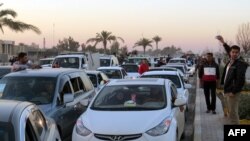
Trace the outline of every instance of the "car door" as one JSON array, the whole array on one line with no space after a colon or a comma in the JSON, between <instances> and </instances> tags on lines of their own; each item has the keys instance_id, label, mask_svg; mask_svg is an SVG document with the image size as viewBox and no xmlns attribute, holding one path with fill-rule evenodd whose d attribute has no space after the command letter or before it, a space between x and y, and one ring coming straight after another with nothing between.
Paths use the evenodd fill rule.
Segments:
<instances>
[{"instance_id":1,"label":"car door","mask_svg":"<svg viewBox=\"0 0 250 141\"><path fill-rule=\"evenodd\" d=\"M178 96L177 90L174 84L172 83L170 83L171 97L172 107L172 111L177 122L178 130L179 135L183 133L182 132L184 131L185 120L184 111L185 110L181 111L181 107L175 107L174 104L175 100Z\"/></svg>"},{"instance_id":2,"label":"car door","mask_svg":"<svg viewBox=\"0 0 250 141\"><path fill-rule=\"evenodd\" d=\"M25 131L26 141L28 140L33 141L47 141L49 133L48 127L45 119L41 112L39 110L35 110L29 113L31 114L29 115L27 120L26 125Z\"/></svg>"},{"instance_id":3,"label":"car door","mask_svg":"<svg viewBox=\"0 0 250 141\"><path fill-rule=\"evenodd\" d=\"M73 89L69 78L68 75L64 75L59 78L59 85L57 98L56 103L56 107L57 108L53 109L53 114L52 112L51 117L55 120L58 127L58 129L62 139L64 139L71 136L71 135L75 122L74 118L75 120L74 114L75 116L74 107L68 103L67 105L64 101L64 95L67 94L72 94L73 96Z\"/></svg>"}]
</instances>

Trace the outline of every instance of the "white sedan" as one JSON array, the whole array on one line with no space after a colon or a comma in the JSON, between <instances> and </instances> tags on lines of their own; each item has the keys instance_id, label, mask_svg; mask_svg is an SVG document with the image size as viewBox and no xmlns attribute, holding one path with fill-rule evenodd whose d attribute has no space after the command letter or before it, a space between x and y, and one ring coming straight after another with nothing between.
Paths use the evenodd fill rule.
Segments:
<instances>
[{"instance_id":1,"label":"white sedan","mask_svg":"<svg viewBox=\"0 0 250 141\"><path fill-rule=\"evenodd\" d=\"M183 134L185 122L184 117L184 113L181 107L187 103L183 97L177 98L177 91L174 84L170 81L165 79L144 78L134 79L116 80L112 81L103 87L95 97L86 110L78 119L73 131L72 137L72 141L100 141L104 140L117 141L127 140L140 141L176 141L180 140L182 134ZM82 102L87 104L87 101Z\"/></svg>"},{"instance_id":2,"label":"white sedan","mask_svg":"<svg viewBox=\"0 0 250 141\"><path fill-rule=\"evenodd\" d=\"M107 75L110 80L117 79L123 79L127 78L127 74L125 70L121 67L117 67L119 66L115 67L100 67L96 70L99 71L100 71Z\"/></svg>"},{"instance_id":3,"label":"white sedan","mask_svg":"<svg viewBox=\"0 0 250 141\"><path fill-rule=\"evenodd\" d=\"M159 78L168 79L170 80L176 85L179 96L181 96L185 97L188 102L189 94L189 90L187 89L192 88L192 85L190 84L185 83L183 79L178 71L149 71L151 72L146 72L141 75L141 78Z\"/></svg>"}]
</instances>

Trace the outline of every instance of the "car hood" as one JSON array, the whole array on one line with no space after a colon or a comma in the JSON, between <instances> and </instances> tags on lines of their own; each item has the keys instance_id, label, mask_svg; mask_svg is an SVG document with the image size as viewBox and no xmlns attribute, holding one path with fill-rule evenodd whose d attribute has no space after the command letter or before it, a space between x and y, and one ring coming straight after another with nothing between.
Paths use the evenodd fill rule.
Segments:
<instances>
[{"instance_id":1,"label":"car hood","mask_svg":"<svg viewBox=\"0 0 250 141\"><path fill-rule=\"evenodd\" d=\"M115 135L120 134L118 135L125 134L136 134L143 133L152 128L156 126L161 122L169 115L170 115L170 110L162 109L164 110L146 111L97 111L89 109L88 109L86 113L85 112L83 116L81 116L84 126L91 130L93 133L102 134Z\"/></svg>"}]
</instances>

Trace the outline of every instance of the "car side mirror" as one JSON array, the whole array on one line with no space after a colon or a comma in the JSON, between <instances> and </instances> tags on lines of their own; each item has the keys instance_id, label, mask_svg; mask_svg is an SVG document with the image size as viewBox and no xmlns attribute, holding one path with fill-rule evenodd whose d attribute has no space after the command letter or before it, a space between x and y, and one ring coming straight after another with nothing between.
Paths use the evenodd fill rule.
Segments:
<instances>
[{"instance_id":1,"label":"car side mirror","mask_svg":"<svg viewBox=\"0 0 250 141\"><path fill-rule=\"evenodd\" d=\"M89 99L84 99L80 101L81 104L86 107L88 106L90 102Z\"/></svg>"},{"instance_id":2,"label":"car side mirror","mask_svg":"<svg viewBox=\"0 0 250 141\"><path fill-rule=\"evenodd\" d=\"M87 64L82 64L82 69L87 69Z\"/></svg>"},{"instance_id":3,"label":"car side mirror","mask_svg":"<svg viewBox=\"0 0 250 141\"><path fill-rule=\"evenodd\" d=\"M192 85L190 84L185 83L184 86L184 87L188 89L192 88Z\"/></svg>"},{"instance_id":4,"label":"car side mirror","mask_svg":"<svg viewBox=\"0 0 250 141\"><path fill-rule=\"evenodd\" d=\"M74 95L70 93L67 93L63 95L64 100L64 104L66 104L74 101Z\"/></svg>"},{"instance_id":5,"label":"car side mirror","mask_svg":"<svg viewBox=\"0 0 250 141\"><path fill-rule=\"evenodd\" d=\"M186 99L184 97L180 97L175 100L174 105L178 107L181 106L185 105L186 103Z\"/></svg>"}]
</instances>

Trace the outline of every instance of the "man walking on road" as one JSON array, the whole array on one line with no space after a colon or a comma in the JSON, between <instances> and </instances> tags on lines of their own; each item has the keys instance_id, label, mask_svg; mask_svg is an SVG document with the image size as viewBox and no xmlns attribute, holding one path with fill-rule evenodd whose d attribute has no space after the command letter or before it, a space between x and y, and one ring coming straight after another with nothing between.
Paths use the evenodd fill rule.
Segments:
<instances>
[{"instance_id":1,"label":"man walking on road","mask_svg":"<svg viewBox=\"0 0 250 141\"><path fill-rule=\"evenodd\" d=\"M219 69L218 64L216 64L214 60L213 55L212 53L207 53L206 58L206 62L200 67L199 72L199 78L203 81L203 85L205 97L207 107L207 111L205 112L209 113L212 111L213 114L216 114L216 87L217 81L218 81L220 77L219 73ZM210 98L210 94L211 96L211 101Z\"/></svg>"},{"instance_id":2,"label":"man walking on road","mask_svg":"<svg viewBox=\"0 0 250 141\"><path fill-rule=\"evenodd\" d=\"M239 120L238 109L240 97L240 93L242 90L243 86L245 82L245 75L248 64L241 59L239 55L240 53L240 47L234 45L230 48L224 41L223 37L221 36L217 36L216 38L222 43L224 47L230 58L229 62L227 63L226 63L221 80L221 84L223 85L224 83L224 93L227 98L228 106L229 110L229 114L230 124L239 124Z\"/></svg>"}]
</instances>

